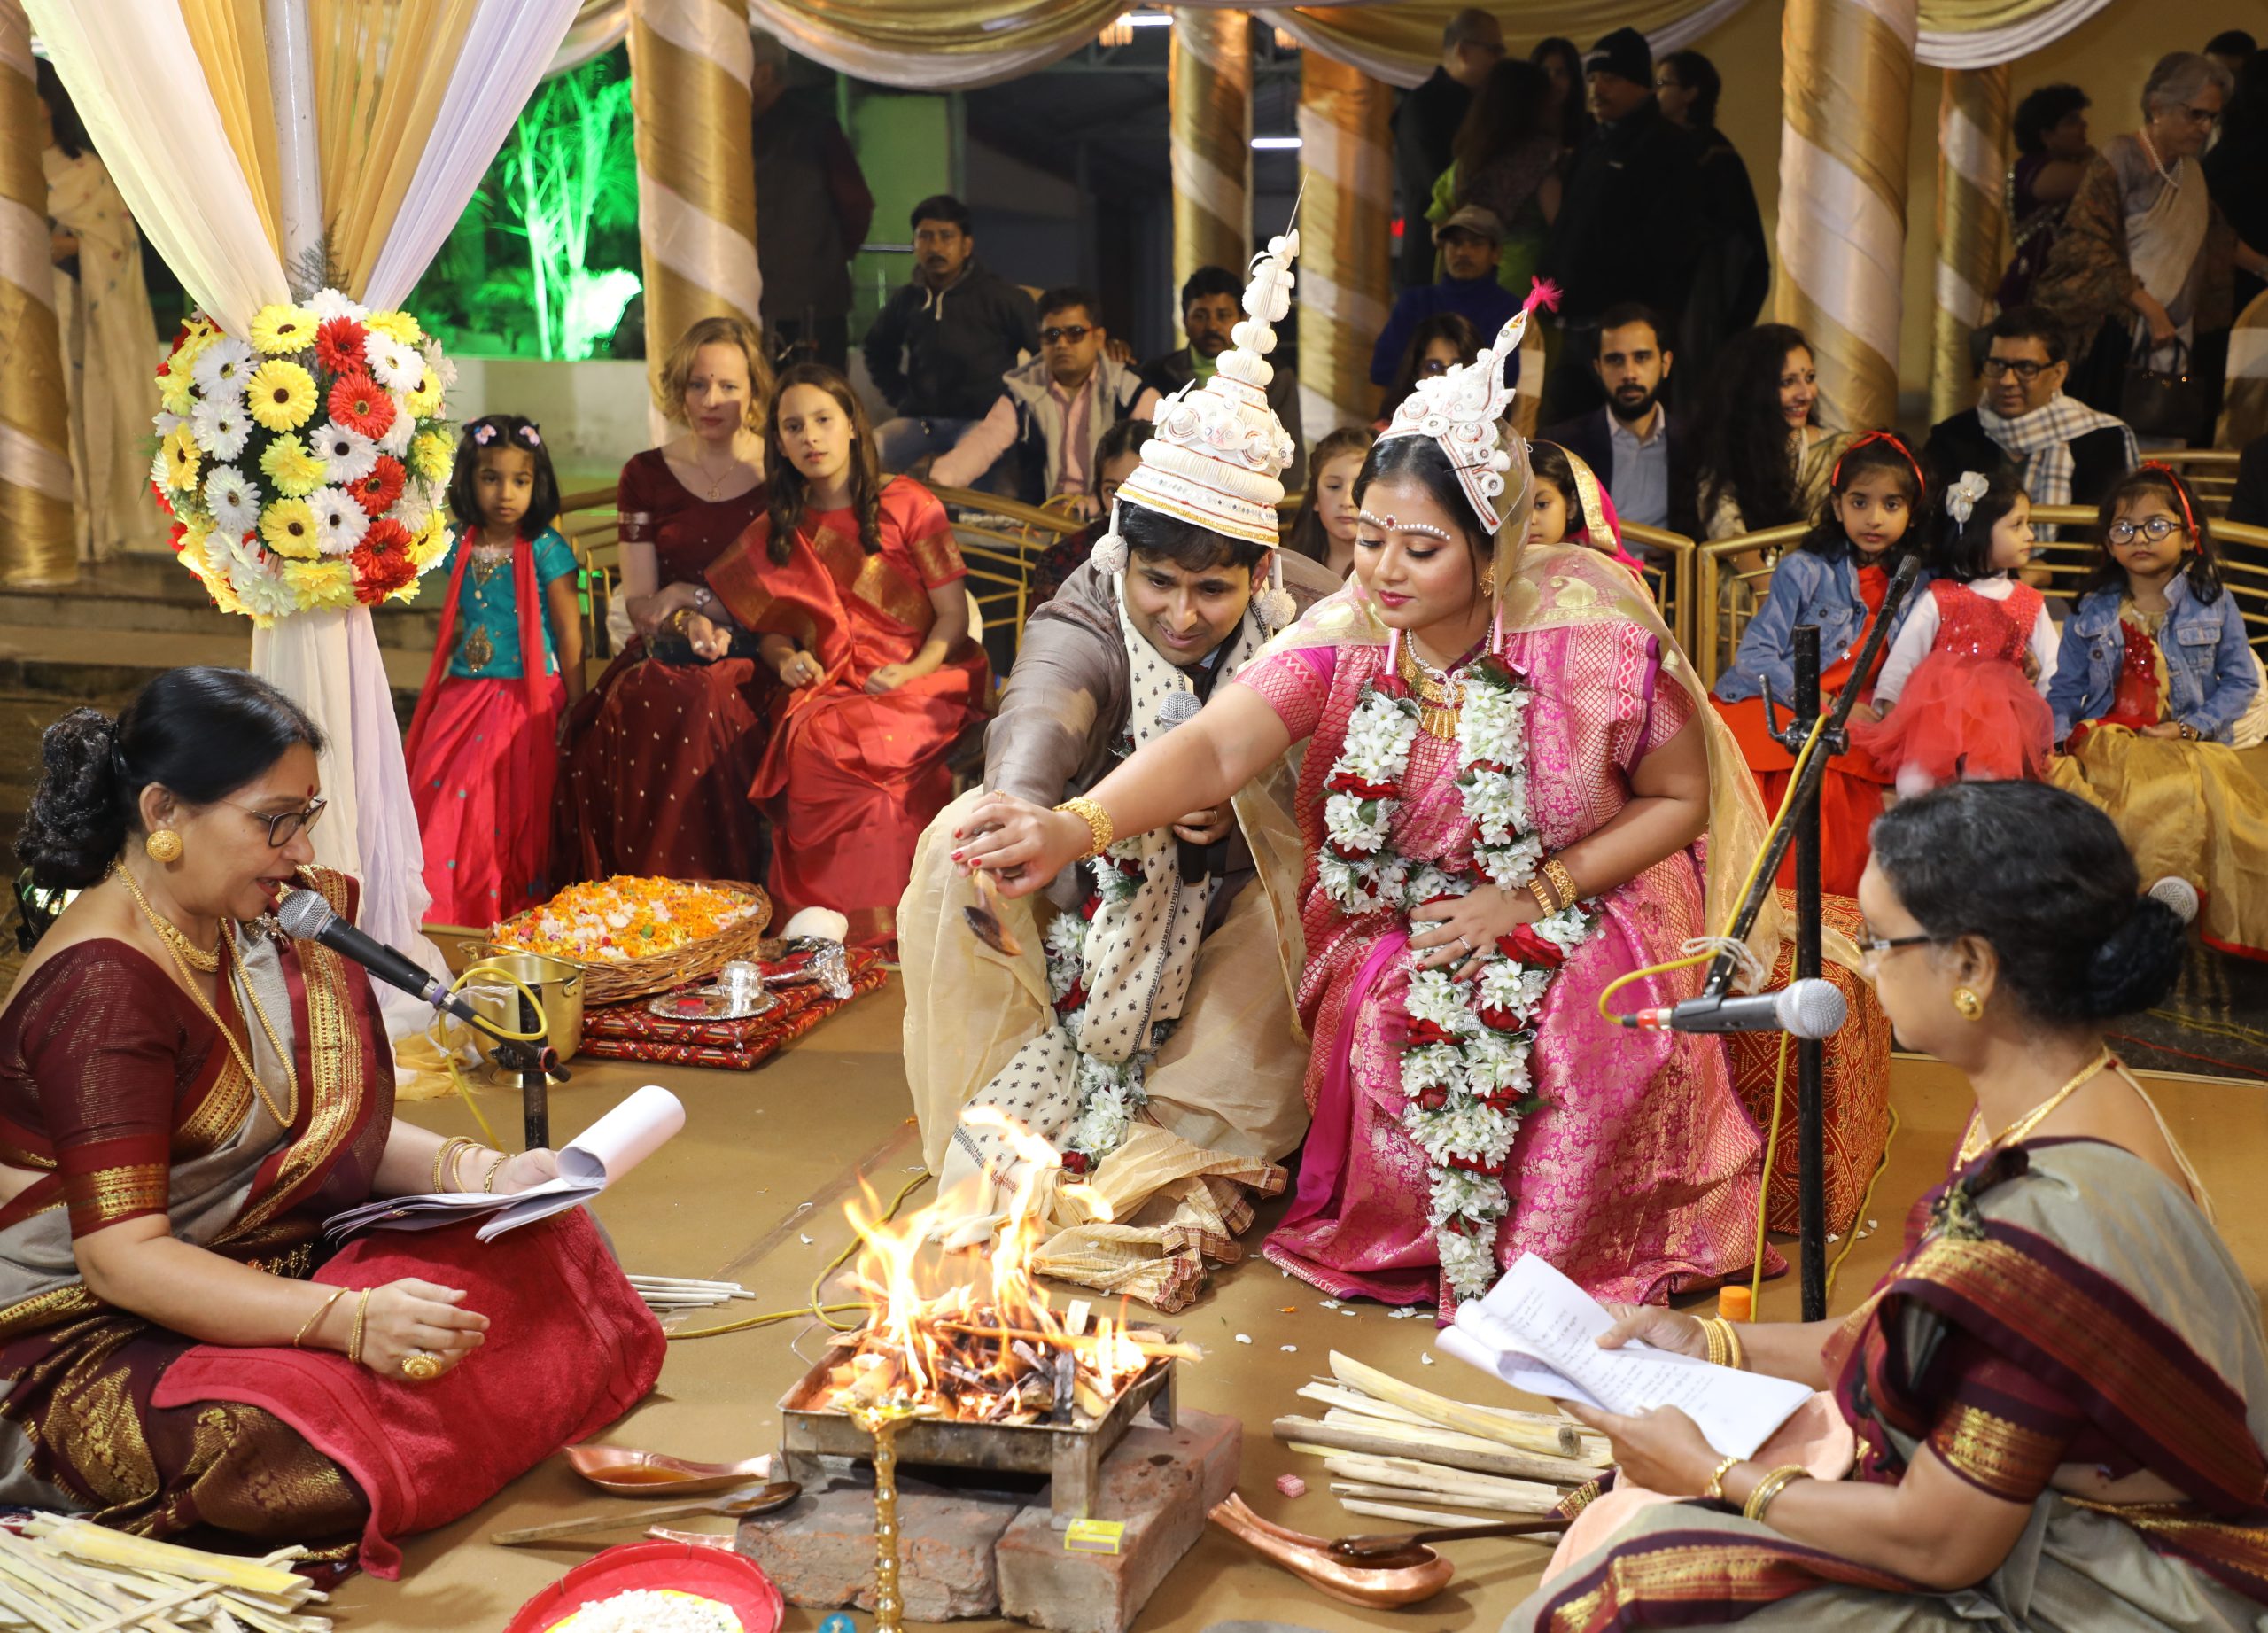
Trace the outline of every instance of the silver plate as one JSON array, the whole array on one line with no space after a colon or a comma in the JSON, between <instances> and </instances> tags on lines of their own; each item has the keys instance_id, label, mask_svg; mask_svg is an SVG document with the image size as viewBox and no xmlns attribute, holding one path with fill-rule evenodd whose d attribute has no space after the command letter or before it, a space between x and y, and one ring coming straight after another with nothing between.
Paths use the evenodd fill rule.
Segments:
<instances>
[{"instance_id":1,"label":"silver plate","mask_svg":"<svg viewBox=\"0 0 2268 1633\"><path fill-rule=\"evenodd\" d=\"M721 986L709 986L652 998L645 1005L649 1014L662 1019L699 1023L742 1019L762 1015L777 1007L779 999L761 990L738 995Z\"/></svg>"}]
</instances>

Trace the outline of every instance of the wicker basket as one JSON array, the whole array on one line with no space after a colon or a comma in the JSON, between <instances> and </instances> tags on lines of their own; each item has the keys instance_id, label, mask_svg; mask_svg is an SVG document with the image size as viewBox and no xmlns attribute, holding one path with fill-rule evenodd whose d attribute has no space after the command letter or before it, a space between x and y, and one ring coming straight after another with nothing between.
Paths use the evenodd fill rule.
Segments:
<instances>
[{"instance_id":1,"label":"wicker basket","mask_svg":"<svg viewBox=\"0 0 2268 1633\"><path fill-rule=\"evenodd\" d=\"M618 961L563 960L577 963L586 974L584 1002L586 1007L622 1003L654 996L712 976L728 961L754 958L770 924L772 907L765 890L752 884L736 881L699 881L709 888L742 896L754 902L756 912L716 934L669 953ZM481 950L503 953L526 950L488 941Z\"/></svg>"}]
</instances>

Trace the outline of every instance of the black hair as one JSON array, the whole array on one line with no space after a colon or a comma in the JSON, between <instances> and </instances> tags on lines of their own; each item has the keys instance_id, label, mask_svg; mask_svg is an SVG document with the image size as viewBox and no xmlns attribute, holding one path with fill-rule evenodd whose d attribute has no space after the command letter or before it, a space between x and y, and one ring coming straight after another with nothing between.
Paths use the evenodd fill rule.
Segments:
<instances>
[{"instance_id":1,"label":"black hair","mask_svg":"<svg viewBox=\"0 0 2268 1633\"><path fill-rule=\"evenodd\" d=\"M35 84L37 95L47 105L57 147L66 158L78 159L91 150L91 142L82 117L52 64L45 59L35 60Z\"/></svg>"},{"instance_id":2,"label":"black hair","mask_svg":"<svg viewBox=\"0 0 2268 1633\"><path fill-rule=\"evenodd\" d=\"M1674 51L1664 57L1658 66L1669 67L1680 86L1694 93L1689 116L1694 127L1704 128L1714 126L1722 87L1721 76L1709 58L1699 51L1688 49Z\"/></svg>"},{"instance_id":3,"label":"black hair","mask_svg":"<svg viewBox=\"0 0 2268 1633\"><path fill-rule=\"evenodd\" d=\"M1180 310L1185 314L1189 307L1198 300L1209 297L1225 295L1240 302L1245 285L1236 274L1225 268L1216 265L1206 265L1195 268L1183 284L1180 292Z\"/></svg>"},{"instance_id":4,"label":"black hair","mask_svg":"<svg viewBox=\"0 0 2268 1633\"><path fill-rule=\"evenodd\" d=\"M2252 34L2241 29L2227 29L2218 34L2203 47L2203 54L2210 56L2227 56L2249 60L2258 52L2257 43Z\"/></svg>"},{"instance_id":5,"label":"black hair","mask_svg":"<svg viewBox=\"0 0 2268 1633\"><path fill-rule=\"evenodd\" d=\"M1991 339L2039 339L2046 349L2050 365L2066 361L2069 354L2068 330L2040 306L2027 303L2012 307L1999 313L1986 328L1987 349Z\"/></svg>"},{"instance_id":6,"label":"black hair","mask_svg":"<svg viewBox=\"0 0 2268 1633\"><path fill-rule=\"evenodd\" d=\"M1804 333L1790 325L1767 323L1735 335L1725 344L1715 363L1702 424L1703 509L1710 512L1725 496L1736 500L1746 528L1753 531L1808 519L1798 512L1796 476L1789 459L1789 428L1778 405L1779 377L1791 351L1809 346Z\"/></svg>"},{"instance_id":7,"label":"black hair","mask_svg":"<svg viewBox=\"0 0 2268 1633\"><path fill-rule=\"evenodd\" d=\"M1567 89L1561 110L1561 128L1557 134L1564 148L1578 147L1591 126L1585 94L1585 74L1582 51L1571 40L1562 36L1547 36L1537 43L1529 54L1530 62L1545 68L1557 57L1564 68Z\"/></svg>"},{"instance_id":8,"label":"black hair","mask_svg":"<svg viewBox=\"0 0 2268 1633\"><path fill-rule=\"evenodd\" d=\"M1608 307L1599 318L1599 332L1639 323L1646 323L1654 333L1657 350L1666 354L1674 351L1672 329L1661 313L1652 307L1638 301L1622 301Z\"/></svg>"},{"instance_id":9,"label":"black hair","mask_svg":"<svg viewBox=\"0 0 2268 1633\"><path fill-rule=\"evenodd\" d=\"M1458 170L1461 190L1469 190L1475 174L1490 159L1509 155L1548 132L1545 110L1550 78L1539 64L1508 57L1492 65L1477 88L1455 136L1452 152Z\"/></svg>"},{"instance_id":10,"label":"black hair","mask_svg":"<svg viewBox=\"0 0 2268 1633\"><path fill-rule=\"evenodd\" d=\"M1154 429L1150 421L1130 418L1114 421L1098 439L1092 466L1098 482L1101 468L1112 461L1138 451Z\"/></svg>"},{"instance_id":11,"label":"black hair","mask_svg":"<svg viewBox=\"0 0 2268 1633\"><path fill-rule=\"evenodd\" d=\"M1482 344L1472 324L1459 313L1440 311L1420 321L1407 341L1394 380L1388 386L1383 399L1380 418L1390 419L1396 409L1416 390L1426 351L1436 339L1448 338L1457 347L1459 363L1471 363L1477 356Z\"/></svg>"},{"instance_id":12,"label":"black hair","mask_svg":"<svg viewBox=\"0 0 2268 1633\"><path fill-rule=\"evenodd\" d=\"M1922 516L1928 500L1912 448L1895 432L1869 432L1867 439L1854 443L1838 458L1810 529L1797 547L1836 562L1853 556L1854 548L1835 509L1835 499L1861 477L1872 471L1887 470L1896 475L1910 509L1907 532L1884 554L1883 565L1893 564L1903 556L1918 552L1929 528Z\"/></svg>"},{"instance_id":13,"label":"black hair","mask_svg":"<svg viewBox=\"0 0 2268 1633\"><path fill-rule=\"evenodd\" d=\"M1991 564L1992 530L2027 496L2014 469L2005 467L1990 474L1986 492L1974 502L1965 520L1956 519L1952 508L1954 497L1952 489L1938 496L1936 544L1928 564L1935 575L1965 584L1991 576L1997 571Z\"/></svg>"},{"instance_id":14,"label":"black hair","mask_svg":"<svg viewBox=\"0 0 2268 1633\"><path fill-rule=\"evenodd\" d=\"M2066 83L2054 83L2032 90L2020 103L2013 117L2014 139L2018 152L2033 156L2045 151L2047 134L2071 114L2091 107L2091 98L2078 87Z\"/></svg>"},{"instance_id":15,"label":"black hair","mask_svg":"<svg viewBox=\"0 0 2268 1633\"><path fill-rule=\"evenodd\" d=\"M192 806L211 805L261 777L291 748L303 744L321 753L325 739L305 712L278 689L243 670L195 665L167 671L147 683L114 720L91 707L73 710L48 727L42 737L43 773L22 821L15 852L43 889L84 888L97 883L141 824L139 800L145 787L159 785Z\"/></svg>"},{"instance_id":16,"label":"black hair","mask_svg":"<svg viewBox=\"0 0 2268 1633\"><path fill-rule=\"evenodd\" d=\"M533 475L528 507L518 525L521 535L532 540L553 525L561 511L560 489L548 452L535 422L517 415L495 413L466 424L460 440L446 498L451 515L462 525L477 527L485 525L477 500L479 455L485 451L509 449L530 455L533 463Z\"/></svg>"},{"instance_id":17,"label":"black hair","mask_svg":"<svg viewBox=\"0 0 2268 1633\"><path fill-rule=\"evenodd\" d=\"M1267 548L1249 540L1222 534L1131 502L1118 506L1118 530L1132 556L1167 560L1186 572L1200 572L1216 568L1255 568L1266 554Z\"/></svg>"},{"instance_id":18,"label":"black hair","mask_svg":"<svg viewBox=\"0 0 2268 1633\"><path fill-rule=\"evenodd\" d=\"M971 231L971 214L965 204L952 195L941 193L925 198L913 207L908 224L916 230L923 221L941 221L955 225L965 234Z\"/></svg>"},{"instance_id":19,"label":"black hair","mask_svg":"<svg viewBox=\"0 0 2268 1633\"><path fill-rule=\"evenodd\" d=\"M2165 904L2142 894L2136 862L2109 817L2075 795L2036 781L1961 782L1898 805L1877 820L1871 831L1874 859L1905 908L1930 937L1945 943L1972 935L1992 947L2002 979L2024 1015L2048 1025L2076 1026L2133 1014L2158 1003L2173 985L2186 955L2186 930L2179 916Z\"/></svg>"},{"instance_id":20,"label":"black hair","mask_svg":"<svg viewBox=\"0 0 2268 1633\"><path fill-rule=\"evenodd\" d=\"M1073 284L1055 287L1043 292L1036 305L1036 315L1043 322L1052 315L1077 307L1084 312L1091 327L1103 327L1098 299L1091 292L1083 286Z\"/></svg>"},{"instance_id":21,"label":"black hair","mask_svg":"<svg viewBox=\"0 0 2268 1633\"><path fill-rule=\"evenodd\" d=\"M2122 506L2141 497L2158 497L2177 517L2186 518L2194 539L2185 573L2192 597L2202 604L2212 604L2219 600L2225 587L2218 568L2218 554L2209 518L2184 478L2163 465L2145 464L2127 473L2106 493L2099 505L2096 529L2101 555L2092 573L2078 593L2083 596L2105 588L2125 588L2128 576L2111 554L2108 533Z\"/></svg>"},{"instance_id":22,"label":"black hair","mask_svg":"<svg viewBox=\"0 0 2268 1633\"><path fill-rule=\"evenodd\" d=\"M1487 10L1477 6L1464 8L1452 16L1443 27L1442 46L1445 51L1460 44L1483 43L1487 26L1494 26L1495 20Z\"/></svg>"}]
</instances>

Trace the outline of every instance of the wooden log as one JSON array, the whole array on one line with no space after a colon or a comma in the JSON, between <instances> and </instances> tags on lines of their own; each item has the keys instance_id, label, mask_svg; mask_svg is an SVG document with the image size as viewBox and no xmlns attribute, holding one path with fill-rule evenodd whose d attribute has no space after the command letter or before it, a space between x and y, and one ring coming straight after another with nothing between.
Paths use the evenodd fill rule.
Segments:
<instances>
[{"instance_id":1,"label":"wooden log","mask_svg":"<svg viewBox=\"0 0 2268 1633\"><path fill-rule=\"evenodd\" d=\"M1557 1486L1546 1482L1504 1478L1413 1459L1346 1455L1326 1458L1326 1470L1335 1476L1359 1482L1425 1490L1454 1490L1501 1500L1558 1500L1562 1494Z\"/></svg>"},{"instance_id":2,"label":"wooden log","mask_svg":"<svg viewBox=\"0 0 2268 1633\"><path fill-rule=\"evenodd\" d=\"M1565 1419L1482 1407L1449 1398L1410 1384L1334 1350L1329 1357L1333 1375L1340 1383L1449 1429L1498 1442L1534 1452L1572 1458L1582 1457L1584 1449L1579 1426Z\"/></svg>"},{"instance_id":3,"label":"wooden log","mask_svg":"<svg viewBox=\"0 0 2268 1633\"><path fill-rule=\"evenodd\" d=\"M1549 1499L1512 1500L1480 1497L1447 1489L1426 1489L1334 1481L1330 1487L1334 1495L1372 1501L1400 1502L1424 1500L1487 1512L1529 1516L1549 1514L1557 1507L1559 1495L1555 1489Z\"/></svg>"},{"instance_id":4,"label":"wooden log","mask_svg":"<svg viewBox=\"0 0 2268 1633\"><path fill-rule=\"evenodd\" d=\"M1596 1476L1597 1470L1586 1463L1495 1445L1476 1450L1472 1437L1404 1430L1391 1435L1293 1416L1275 1419L1273 1432L1299 1450L1315 1449L1316 1456L1350 1452L1392 1458L1415 1457L1480 1473L1569 1485L1583 1484Z\"/></svg>"},{"instance_id":5,"label":"wooden log","mask_svg":"<svg viewBox=\"0 0 2268 1633\"><path fill-rule=\"evenodd\" d=\"M1358 1516L1399 1521L1420 1528L1463 1527L1479 1522L1470 1514L1454 1514L1441 1511L1395 1504L1377 1503L1361 1499L1341 1497L1341 1505L1348 1512ZM1543 1539L1557 1544L1555 1536Z\"/></svg>"}]
</instances>

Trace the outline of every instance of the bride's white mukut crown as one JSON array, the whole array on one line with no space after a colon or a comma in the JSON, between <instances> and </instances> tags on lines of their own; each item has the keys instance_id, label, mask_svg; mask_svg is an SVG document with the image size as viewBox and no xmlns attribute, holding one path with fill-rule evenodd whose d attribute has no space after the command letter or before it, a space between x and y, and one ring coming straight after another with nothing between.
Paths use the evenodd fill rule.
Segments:
<instances>
[{"instance_id":1,"label":"bride's white mukut crown","mask_svg":"<svg viewBox=\"0 0 2268 1633\"><path fill-rule=\"evenodd\" d=\"M1556 305L1557 292L1553 286L1538 283L1521 308L1472 361L1423 380L1396 409L1379 441L1419 435L1433 437L1445 453L1480 522L1492 536L1502 527L1500 504L1513 460L1504 447L1503 418L1515 393L1506 378L1505 362L1518 354L1532 311L1538 304Z\"/></svg>"}]
</instances>

